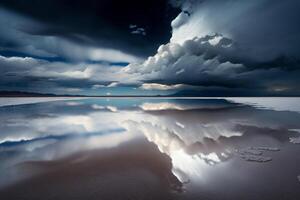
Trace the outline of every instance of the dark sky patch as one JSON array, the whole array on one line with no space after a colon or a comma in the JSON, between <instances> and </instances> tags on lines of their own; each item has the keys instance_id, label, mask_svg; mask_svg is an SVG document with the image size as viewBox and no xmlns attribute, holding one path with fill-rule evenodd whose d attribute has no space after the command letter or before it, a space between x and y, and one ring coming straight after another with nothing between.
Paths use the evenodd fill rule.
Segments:
<instances>
[{"instance_id":1,"label":"dark sky patch","mask_svg":"<svg viewBox=\"0 0 300 200\"><path fill-rule=\"evenodd\" d=\"M128 0L124 1L120 0L87 0L83 1L77 0L47 0L43 1L31 0L2 0L0 5L15 12L28 16L40 22L44 25L42 29L35 30L24 27L25 32L35 35L53 35L66 38L80 43L86 45L92 45L117 49L133 54L141 56L148 56L154 53L160 44L168 42L171 35L171 29L170 22L179 13L179 9L174 8L169 4L167 0L160 1L146 0L142 1L138 0ZM146 35L136 34L131 34L130 24L136 25L145 29Z\"/></svg>"}]
</instances>

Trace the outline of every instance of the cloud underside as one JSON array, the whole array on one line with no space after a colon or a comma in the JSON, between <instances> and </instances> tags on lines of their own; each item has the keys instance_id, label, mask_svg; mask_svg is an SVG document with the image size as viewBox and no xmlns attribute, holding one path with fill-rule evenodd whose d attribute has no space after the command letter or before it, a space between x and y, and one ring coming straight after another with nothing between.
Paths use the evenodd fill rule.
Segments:
<instances>
[{"instance_id":1,"label":"cloud underside","mask_svg":"<svg viewBox=\"0 0 300 200\"><path fill-rule=\"evenodd\" d=\"M219 34L199 38L195 38L191 40L186 40L183 44L169 43L160 47L156 55L149 57L143 64L131 64L123 70L128 73L136 75L141 82L146 82L142 87L145 89L188 89L188 85L195 88L190 87L189 89L213 89L218 91L218 89L236 91L238 93L244 90L251 94L259 93L263 94L276 93L282 93L294 91L299 91L299 81L297 77L300 71L295 67L291 67L288 59L283 61L276 59L269 61L262 62L249 58L240 56L239 47L234 41ZM215 43L216 38L221 38Z\"/></svg>"},{"instance_id":2,"label":"cloud underside","mask_svg":"<svg viewBox=\"0 0 300 200\"><path fill-rule=\"evenodd\" d=\"M267 65L261 64L263 63L239 57L237 52L239 48L232 40L216 33L216 35L208 36L185 41L183 44L169 43L160 47L155 55L150 57L141 64L131 64L125 67L103 65L82 63L70 66L70 64L59 62L49 62L32 58L0 57L1 65L6 67L2 68L3 84L8 77L13 80L30 83L32 82L46 84L53 84L64 88L66 87L99 90L106 88L113 88L122 86L127 87L135 87L141 90L171 91L192 90L202 95L215 95L219 92L230 95L240 94L245 95L293 94L294 91L299 91L299 70L295 68L286 70L285 66L278 65L276 61L271 62ZM213 42L216 37L221 37L216 44Z\"/></svg>"}]
</instances>

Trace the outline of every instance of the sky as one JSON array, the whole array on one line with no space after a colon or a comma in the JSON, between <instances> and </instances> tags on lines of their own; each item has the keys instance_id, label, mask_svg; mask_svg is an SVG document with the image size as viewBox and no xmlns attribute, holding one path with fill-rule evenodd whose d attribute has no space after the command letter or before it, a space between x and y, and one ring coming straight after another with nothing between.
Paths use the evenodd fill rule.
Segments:
<instances>
[{"instance_id":1,"label":"sky","mask_svg":"<svg viewBox=\"0 0 300 200\"><path fill-rule=\"evenodd\" d=\"M300 96L300 2L296 0L175 0L57 0L0 0L0 91L19 91L60 94L101 95L166 95L209 96Z\"/></svg>"}]
</instances>

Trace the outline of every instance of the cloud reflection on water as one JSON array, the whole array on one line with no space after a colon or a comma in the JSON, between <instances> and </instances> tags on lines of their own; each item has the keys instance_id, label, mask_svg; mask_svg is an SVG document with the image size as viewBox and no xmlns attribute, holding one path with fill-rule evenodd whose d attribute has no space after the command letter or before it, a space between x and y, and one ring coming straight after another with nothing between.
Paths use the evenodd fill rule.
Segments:
<instances>
[{"instance_id":1,"label":"cloud reflection on water","mask_svg":"<svg viewBox=\"0 0 300 200\"><path fill-rule=\"evenodd\" d=\"M18 166L23 163L35 161L52 161L59 160L80 152L103 149L113 149L131 141L145 140L154 144L160 152L168 156L172 163L172 173L188 188L208 180L212 167L224 163L220 165L224 173L234 170L225 167L231 163L225 162L238 159L237 150L249 146L270 146L280 147L286 144L291 145L288 139L298 134L290 129L300 129L300 114L296 112L259 109L247 105L230 102L223 99L181 100L123 100L81 99L83 100L58 101L28 105L8 106L0 108L1 129L0 140L0 168L5 171L10 167ZM4 174L0 172L0 184L4 184Z\"/></svg>"}]
</instances>

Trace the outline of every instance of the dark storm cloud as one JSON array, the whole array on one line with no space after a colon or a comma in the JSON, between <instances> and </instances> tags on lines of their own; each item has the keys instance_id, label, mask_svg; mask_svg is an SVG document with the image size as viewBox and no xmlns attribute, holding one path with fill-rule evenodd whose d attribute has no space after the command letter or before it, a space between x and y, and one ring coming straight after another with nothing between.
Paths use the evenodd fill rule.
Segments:
<instances>
[{"instance_id":1,"label":"dark storm cloud","mask_svg":"<svg viewBox=\"0 0 300 200\"><path fill-rule=\"evenodd\" d=\"M263 62L240 56L240 52L239 44L219 34L212 35L185 41L181 44L171 43L161 46L158 51L153 57L149 57L143 64L130 64L127 68L128 73L136 74L142 82L149 83L157 83L167 85L174 85L181 84L198 86L198 94L205 95L209 94L214 96L224 94L231 96L234 95L272 95L284 94L288 95L299 94L300 89L299 87L300 81L299 79L300 71L297 64L300 60L293 60L288 57L283 57L277 58L269 62ZM161 86L162 89L167 86Z\"/></svg>"},{"instance_id":2,"label":"dark storm cloud","mask_svg":"<svg viewBox=\"0 0 300 200\"><path fill-rule=\"evenodd\" d=\"M230 38L239 43L241 52L241 56L251 59L262 61L268 61L280 56L287 56L300 57L300 53L299 49L300 43L299 28L300 19L299 15L300 3L298 0L288 0L284 1L276 0L255 0L251 1L225 0L208 0L204 1L186 0L181 1L183 9L188 9L191 14L184 25L173 29L172 42L181 42L187 39L191 39L194 37L202 37L216 33L219 33Z\"/></svg>"},{"instance_id":3,"label":"dark storm cloud","mask_svg":"<svg viewBox=\"0 0 300 200\"><path fill-rule=\"evenodd\" d=\"M300 7L299 1L293 0L284 1L256 0L252 1L212 0L202 1L187 0L183 1L172 1L174 5L182 8L182 12L172 21L173 34L170 43L160 47L155 55L147 59L144 63L139 65L131 64L128 68L129 73L138 74L143 82L169 85L184 84L198 86L198 94L203 95L209 94L262 95L292 95L299 94L300 54L299 48L300 44L300 15L298 11Z\"/></svg>"},{"instance_id":4,"label":"dark storm cloud","mask_svg":"<svg viewBox=\"0 0 300 200\"><path fill-rule=\"evenodd\" d=\"M45 88L52 88L52 91L74 91L95 89L126 87L137 88L137 94L143 90L171 90L175 92L181 90L192 90L179 93L208 96L252 96L285 95L300 95L300 33L300 3L296 0L257 0L249 1L227 0L200 0L142 1L129 0L125 1L112 0L98 1L94 0L80 1L57 0L35 1L2 0L0 5L0 67L2 88L20 88L27 89L38 88L40 92ZM142 62L148 55L153 55Z\"/></svg>"},{"instance_id":5,"label":"dark storm cloud","mask_svg":"<svg viewBox=\"0 0 300 200\"><path fill-rule=\"evenodd\" d=\"M83 1L75 0L47 0L43 1L29 0L24 1L14 0L4 0L0 2L0 6L15 12L27 16L41 23L43 26L38 29L33 29L29 27L24 27L23 31L33 35L58 36L80 43L82 45L89 45L100 46L104 48L109 48L118 49L125 52L139 56L147 56L155 52L159 45L168 41L171 35L170 21L178 14L178 9L171 7L167 0L159 1L147 0L143 1L137 0L128 0L124 1L120 0L87 0ZM135 25L143 29L142 34L132 34L132 30L130 29L129 25ZM15 46L18 44L11 44L10 45Z\"/></svg>"}]
</instances>

